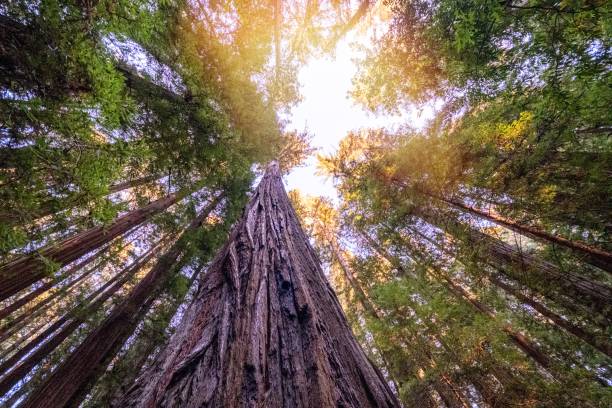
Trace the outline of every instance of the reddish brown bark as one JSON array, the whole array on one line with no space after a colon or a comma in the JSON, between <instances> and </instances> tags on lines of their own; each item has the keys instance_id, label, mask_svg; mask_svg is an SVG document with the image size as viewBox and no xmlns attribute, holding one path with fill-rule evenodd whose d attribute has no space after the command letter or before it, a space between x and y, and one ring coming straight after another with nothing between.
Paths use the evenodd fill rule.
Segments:
<instances>
[{"instance_id":1,"label":"reddish brown bark","mask_svg":"<svg viewBox=\"0 0 612 408\"><path fill-rule=\"evenodd\" d=\"M8 316L12 313L31 301L54 286L61 282L65 278L75 273L97 259L108 251L109 247L105 247L86 259L71 267L63 273L60 279L56 280L51 280L40 286L28 294L16 300L0 311L0 320ZM48 298L44 300L48 303Z\"/></svg>"},{"instance_id":2,"label":"reddish brown bark","mask_svg":"<svg viewBox=\"0 0 612 408\"><path fill-rule=\"evenodd\" d=\"M77 307L61 318L17 353L5 361L0 368L0 373L6 373L0 380L0 395L7 392L33 368L58 346L84 322L83 317L92 313L100 307L113 295L147 263L155 254L154 247L132 264L103 285L88 297L83 304L87 306L83 309ZM26 354L42 343L43 344L29 355ZM25 359L20 361L26 355Z\"/></svg>"},{"instance_id":3,"label":"reddish brown bark","mask_svg":"<svg viewBox=\"0 0 612 408\"><path fill-rule=\"evenodd\" d=\"M84 280L95 272L95 268L91 268L72 281L61 290L54 293L28 310L6 324L0 328L0 342L3 341L30 323L34 319L44 313L50 303L59 297L65 295L67 291Z\"/></svg>"},{"instance_id":4,"label":"reddish brown bark","mask_svg":"<svg viewBox=\"0 0 612 408\"><path fill-rule=\"evenodd\" d=\"M455 207L466 211L481 218L485 219L508 228L521 234L542 242L558 245L568 249L587 262L608 272L612 272L612 254L602 249L590 246L583 242L567 239L563 237L551 234L536 227L522 224L511 219L506 218L494 213L481 210L463 203L458 200L440 198L445 202Z\"/></svg>"},{"instance_id":5,"label":"reddish brown bark","mask_svg":"<svg viewBox=\"0 0 612 408\"><path fill-rule=\"evenodd\" d=\"M0 267L0 300L3 300L45 277L46 273L46 266L43 259L47 259L63 266L77 259L91 251L109 242L116 237L145 222L152 216L166 209L178 201L184 195L180 194L170 194L143 207L132 211L119 217L110 225L106 227L102 226L95 227L77 234L58 243L40 250L33 254L24 256Z\"/></svg>"},{"instance_id":6,"label":"reddish brown bark","mask_svg":"<svg viewBox=\"0 0 612 408\"><path fill-rule=\"evenodd\" d=\"M494 265L512 278L532 287L531 277L535 277L540 281L548 284L552 283L560 289L566 295L575 301L589 307L605 316L609 315L612 304L612 289L606 285L568 271L562 271L555 265L529 254L525 253L501 240L484 233L469 225L457 222L447 217L434 215L426 211L418 211L417 215L428 223L442 229L472 249L473 255L483 262ZM533 290L540 291L538 287L534 285Z\"/></svg>"},{"instance_id":7,"label":"reddish brown bark","mask_svg":"<svg viewBox=\"0 0 612 408\"><path fill-rule=\"evenodd\" d=\"M606 271L612 273L612 253L600 248L594 247L581 241L569 239L549 233L537 227L527 225L491 212L486 211L467 205L463 202L457 199L444 197L421 188L409 188L417 193L445 203L456 208L467 212L478 217L492 222L541 242L557 245L569 250L585 261ZM406 182L395 179L393 181L399 184L405 188L408 187Z\"/></svg>"},{"instance_id":8,"label":"reddish brown bark","mask_svg":"<svg viewBox=\"0 0 612 408\"><path fill-rule=\"evenodd\" d=\"M125 300L115 307L101 325L91 333L87 337L69 357L45 381L27 400L23 407L50 407L77 406L91 385L99 376L122 345L133 332L139 322L149 309L163 285L174 271L173 267L182 255L184 251L183 242L179 239L166 254L161 257L145 277L138 283ZM219 202L219 195L195 218L185 231L190 232L196 230Z\"/></svg>"},{"instance_id":9,"label":"reddish brown bark","mask_svg":"<svg viewBox=\"0 0 612 408\"><path fill-rule=\"evenodd\" d=\"M381 374L370 362L352 335L340 306L301 227L285 193L277 164L272 164L268 169L239 222L234 228L228 241L212 263L180 325L153 367L145 372L120 403L122 407L180 406L185 407L327 407L332 406L355 407L395 407L399 405Z\"/></svg>"}]
</instances>

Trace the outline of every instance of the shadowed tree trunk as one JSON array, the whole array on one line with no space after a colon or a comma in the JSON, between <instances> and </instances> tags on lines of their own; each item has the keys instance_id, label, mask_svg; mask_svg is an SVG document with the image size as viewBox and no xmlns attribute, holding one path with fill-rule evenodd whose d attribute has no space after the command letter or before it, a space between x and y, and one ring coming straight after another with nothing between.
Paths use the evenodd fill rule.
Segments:
<instances>
[{"instance_id":1,"label":"shadowed tree trunk","mask_svg":"<svg viewBox=\"0 0 612 408\"><path fill-rule=\"evenodd\" d=\"M439 265L431 265L433 260L422 255L422 252L411 243L404 240L403 243L410 253L411 257L426 266L432 277L445 282L447 287L452 294L459 299L463 299L474 307L479 312L494 319L496 318L496 313L486 305L478 301L477 297L452 279L444 273ZM540 350L538 346L523 334L514 330L508 323L500 327L518 347L527 355L544 368L550 367L551 362L548 356ZM403 275L408 274L397 258L392 256L365 233L361 232L360 233L378 254L386 260Z\"/></svg>"},{"instance_id":2,"label":"shadowed tree trunk","mask_svg":"<svg viewBox=\"0 0 612 408\"><path fill-rule=\"evenodd\" d=\"M232 231L228 241L213 261L179 327L151 368L145 372L124 397L119 405L123 407L239 407L399 407L398 403L382 375L371 363L354 338L339 304L301 227L285 192L277 165L273 163L269 167L240 220Z\"/></svg>"},{"instance_id":3,"label":"shadowed tree trunk","mask_svg":"<svg viewBox=\"0 0 612 408\"><path fill-rule=\"evenodd\" d=\"M18 258L0 267L0 300L3 300L47 276L47 262L52 262L63 266L77 259L91 251L109 242L116 237L145 222L152 216L163 211L178 201L185 194L170 194L143 207L129 212L117 218L111 225L95 227L77 234L58 243L42 249L35 253Z\"/></svg>"},{"instance_id":4,"label":"shadowed tree trunk","mask_svg":"<svg viewBox=\"0 0 612 408\"><path fill-rule=\"evenodd\" d=\"M337 244L334 240L330 240L330 245L333 253L336 258L347 281L355 293L363 309L374 319L380 320L380 315L376 308L368 298L360 284L356 279L352 270ZM463 392L449 377L448 373L441 373L439 378L435 379L432 383L433 388L443 400L447 407L452 408L465 408L470 407ZM435 363L434 358L428 353L424 353L427 355L418 357L419 363L423 366L415 368L425 371L427 366L435 367ZM412 338L413 341L418 342L417 338ZM415 376L419 377L415 371ZM411 334L416 337L415 333Z\"/></svg>"},{"instance_id":5,"label":"shadowed tree trunk","mask_svg":"<svg viewBox=\"0 0 612 408\"><path fill-rule=\"evenodd\" d=\"M501 215L491 211L487 211L465 204L462 200L452 197L448 198L434 193L421 188L410 188L417 193L443 202L453 207L471 214L479 218L484 219L505 227L520 234L541 242L559 246L573 252L574 255L590 264L606 271L612 274L612 254L604 249L596 247L581 241L568 239L561 236L550 233L536 226L528 225ZM406 183L396 180L392 180L402 186L407 187ZM475 199L480 200L481 196Z\"/></svg>"},{"instance_id":6,"label":"shadowed tree trunk","mask_svg":"<svg viewBox=\"0 0 612 408\"><path fill-rule=\"evenodd\" d=\"M94 312L129 281L141 268L148 263L155 254L155 250L161 244L157 244L118 274L108 281L92 294L87 297L86 301L62 317L17 353L3 363L0 369L0 373L10 369L0 380L0 394L5 394L33 368L54 350L83 323L85 317ZM43 344L24 359L19 360L40 343Z\"/></svg>"},{"instance_id":7,"label":"shadowed tree trunk","mask_svg":"<svg viewBox=\"0 0 612 408\"><path fill-rule=\"evenodd\" d=\"M162 286L175 271L174 266L184 252L183 241L179 239L157 262L144 278L139 282L122 303L115 307L101 325L94 330L62 364L29 398L23 406L24 408L46 406L52 407L77 406L82 398L106 367L108 363L135 329L138 323L148 311ZM184 232L192 232L198 228L218 203L222 196L217 196L201 212L199 216L195 218Z\"/></svg>"},{"instance_id":8,"label":"shadowed tree trunk","mask_svg":"<svg viewBox=\"0 0 612 408\"><path fill-rule=\"evenodd\" d=\"M564 330L589 344L593 347L612 358L612 344L602 335L595 334L586 330L580 326L573 323L565 317L563 317L549 308L544 304L536 300L531 293L525 293L520 289L516 288L511 284L504 281L502 277L493 272L487 273L487 277L491 283L508 294L514 297L521 302L530 306L542 315L550 319L550 322L554 324L560 329ZM434 245L436 249L449 256L455 258L459 255L452 250L450 245L442 245L434 240L421 233L416 230L411 229L418 235ZM372 245L372 238L358 229L358 233Z\"/></svg>"},{"instance_id":9,"label":"shadowed tree trunk","mask_svg":"<svg viewBox=\"0 0 612 408\"><path fill-rule=\"evenodd\" d=\"M39 207L33 211L29 212L26 217L20 216L16 216L11 209L0 209L0 222L13 226L22 223L27 223L74 207L87 198L87 195L81 192L60 200L58 199L45 199L41 202ZM114 184L109 186L108 194L113 194L118 192L150 183L161 178L161 175L150 175ZM0 162L1 160L2 153L0 153Z\"/></svg>"}]
</instances>

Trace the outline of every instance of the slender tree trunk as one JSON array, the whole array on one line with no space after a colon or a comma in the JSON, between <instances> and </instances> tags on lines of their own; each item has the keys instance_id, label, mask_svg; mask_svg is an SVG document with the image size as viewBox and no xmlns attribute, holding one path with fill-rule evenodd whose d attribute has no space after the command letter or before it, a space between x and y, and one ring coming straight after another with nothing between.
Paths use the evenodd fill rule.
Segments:
<instances>
[{"instance_id":1,"label":"slender tree trunk","mask_svg":"<svg viewBox=\"0 0 612 408\"><path fill-rule=\"evenodd\" d=\"M141 186L152 182L157 180L161 178L161 176L157 174L150 174L152 175L145 176L138 178L129 180L111 185L109 188L109 193L113 194L124 190L132 188Z\"/></svg>"},{"instance_id":2,"label":"slender tree trunk","mask_svg":"<svg viewBox=\"0 0 612 408\"><path fill-rule=\"evenodd\" d=\"M182 322L153 367L144 373L120 403L122 407L180 406L185 407L332 407L396 407L400 406L382 375L370 362L352 335L340 306L300 225L284 190L278 167L274 162L268 169L239 222L234 228L228 241L214 260Z\"/></svg>"},{"instance_id":3,"label":"slender tree trunk","mask_svg":"<svg viewBox=\"0 0 612 408\"><path fill-rule=\"evenodd\" d=\"M529 278L533 276L548 284L553 283L561 289L570 297L576 301L586 305L605 316L609 315L612 304L612 289L603 284L567 271L561 271L557 266L520 251L506 243L482 232L471 226L454 221L447 217L439 217L426 211L419 211L415 214L428 223L442 229L469 247L473 249L474 255L482 261L489 263L493 259L502 270L512 273L511 277L523 282L531 287Z\"/></svg>"},{"instance_id":4,"label":"slender tree trunk","mask_svg":"<svg viewBox=\"0 0 612 408\"><path fill-rule=\"evenodd\" d=\"M12 313L36 298L62 281L67 277L72 275L100 257L108 251L110 247L107 246L81 262L71 267L63 273L59 280L51 280L40 286L28 294L16 300L1 310L0 311L0 320L4 319ZM49 302L48 297L43 302Z\"/></svg>"},{"instance_id":5,"label":"slender tree trunk","mask_svg":"<svg viewBox=\"0 0 612 408\"><path fill-rule=\"evenodd\" d=\"M281 68L281 32L283 16L282 7L282 0L273 0L274 4L274 47L275 67L275 71L276 81L279 82L280 80Z\"/></svg>"},{"instance_id":6,"label":"slender tree trunk","mask_svg":"<svg viewBox=\"0 0 612 408\"><path fill-rule=\"evenodd\" d=\"M373 2L372 0L362 0L360 5L356 11L351 17L347 23L339 27L337 27L329 41L327 45L327 49L333 49L339 41L343 37L357 25L361 19L365 16Z\"/></svg>"},{"instance_id":7,"label":"slender tree trunk","mask_svg":"<svg viewBox=\"0 0 612 408\"><path fill-rule=\"evenodd\" d=\"M484 211L474 207L467 205L456 199L451 199L439 198L443 201L455 207L492 222L510 229L522 235L532 238L541 242L557 245L570 250L579 257L585 261L606 271L612 273L612 254L602 249L593 247L583 242L571 240L551 234L536 227L525 225L513 220L491 212Z\"/></svg>"},{"instance_id":8,"label":"slender tree trunk","mask_svg":"<svg viewBox=\"0 0 612 408\"><path fill-rule=\"evenodd\" d=\"M601 327L605 330L610 325L607 323L609 319L598 314L591 314L589 317L589 308L576 302L565 294L559 291L549 290L541 290L524 283L520 277L516 277L513 272L509 271L501 265L495 260L486 259L481 257L477 257L478 262L492 268L497 271L501 272L505 277L518 284L528 287L530 291L537 293L577 315L582 319L588 319L592 323ZM429 242L437 248L441 248L441 244L426 235L417 228L410 228L414 233ZM455 248L452 256L465 264L473 261L473 258L466 258L461 256L461 252ZM449 253L449 246L444 246L445 253ZM601 318L603 317L603 323Z\"/></svg>"},{"instance_id":9,"label":"slender tree trunk","mask_svg":"<svg viewBox=\"0 0 612 408\"><path fill-rule=\"evenodd\" d=\"M380 321L380 314L368 298L360 284L356 280L353 272L337 244L331 240L331 244L332 251L337 259L348 283L355 292L363 309L375 319ZM462 391L458 390L456 385L448 377L447 373L442 373L440 378L433 382L432 386L449 408L468 408L467 400ZM435 366L434 358L428 353L428 365ZM424 360L419 362L424 365Z\"/></svg>"},{"instance_id":10,"label":"slender tree trunk","mask_svg":"<svg viewBox=\"0 0 612 408\"><path fill-rule=\"evenodd\" d=\"M163 336L157 333L143 332L138 335L137 343L131 344L129 348L119 364L124 363L129 365L128 370L121 375L119 385L100 393L96 393L93 398L104 406L116 406L124 394L135 381L140 371L144 367L148 367L152 357L153 358L163 342ZM185 300L187 293L185 295L176 299L170 304L165 306L170 311L166 314L172 318ZM187 286L192 290L198 287L194 283L206 265L203 263L193 271ZM116 377L121 374L117 373L118 366L115 365L108 375ZM163 327L164 334L168 331Z\"/></svg>"},{"instance_id":11,"label":"slender tree trunk","mask_svg":"<svg viewBox=\"0 0 612 408\"><path fill-rule=\"evenodd\" d=\"M32 322L32 320L36 318L45 312L54 300L63 295L74 286L80 283L95 272L95 268L91 268L72 281L62 289L57 291L14 319L9 322L0 329L0 342L5 340Z\"/></svg>"},{"instance_id":12,"label":"slender tree trunk","mask_svg":"<svg viewBox=\"0 0 612 408\"><path fill-rule=\"evenodd\" d=\"M537 301L530 295L524 293L520 289L514 288L511 284L507 283L501 278L493 273L488 273L487 277L491 283L505 292L523 303L528 305L538 312L552 321L559 329L564 330L580 339L610 357L612 357L612 344L603 336L599 336L589 332L556 313L543 304ZM448 248L426 237L425 238L439 250L448 255L456 257Z\"/></svg>"},{"instance_id":13,"label":"slender tree trunk","mask_svg":"<svg viewBox=\"0 0 612 408\"><path fill-rule=\"evenodd\" d=\"M77 307L65 315L32 341L16 354L2 364L0 372L7 372L0 380L0 395L6 393L33 368L55 349L84 322L83 317L95 312L108 299L113 295L147 263L155 254L154 247L119 274L107 282L95 292L88 296L84 310ZM43 344L28 355L26 354L41 343ZM24 355L28 356L24 360L20 361Z\"/></svg>"},{"instance_id":14,"label":"slender tree trunk","mask_svg":"<svg viewBox=\"0 0 612 408\"><path fill-rule=\"evenodd\" d=\"M496 406L501 397L495 390L490 380L481 375L474 373L468 376L472 384L476 387L484 401L488 403L492 406ZM407 274L396 258L391 256L388 252L366 233L358 228L354 228L357 232L379 256L388 262L402 274ZM506 372L502 373L495 369L494 375L502 386L508 386L511 382L514 389L519 385L514 381L507 379L512 375ZM452 354L456 362L459 363L460 359L448 345L437 334L432 331L432 328L428 325L428 330L433 332L430 335L434 336L438 342L442 345L447 352Z\"/></svg>"},{"instance_id":15,"label":"slender tree trunk","mask_svg":"<svg viewBox=\"0 0 612 408\"><path fill-rule=\"evenodd\" d=\"M532 307L538 312L552 321L555 325L587 343L599 351L612 358L612 345L606 336L598 336L585 330L581 327L576 325L549 309L544 305L536 301L530 296L523 293L498 277L491 274L488 278L493 284L523 303Z\"/></svg>"},{"instance_id":16,"label":"slender tree trunk","mask_svg":"<svg viewBox=\"0 0 612 408\"><path fill-rule=\"evenodd\" d=\"M376 310L374 306L370 301L360 285L355 279L353 272L349 266L346 260L338 247L336 243L331 243L332 252L333 252L341 268L346 279L356 294L365 311L375 318L380 319L379 313Z\"/></svg>"},{"instance_id":17,"label":"slender tree trunk","mask_svg":"<svg viewBox=\"0 0 612 408\"><path fill-rule=\"evenodd\" d=\"M78 201L83 199L83 194L79 195L77 195L67 199L60 203L51 200L43 202L38 210L31 214L31 220L39 219L73 207L78 203ZM111 185L109 188L109 194L112 194L132 188L147 184L160 178L160 175L150 175L139 178L126 181ZM5 221L1 217L0 221Z\"/></svg>"},{"instance_id":18,"label":"slender tree trunk","mask_svg":"<svg viewBox=\"0 0 612 408\"><path fill-rule=\"evenodd\" d=\"M116 237L145 222L152 216L163 211L178 201L185 194L172 194L119 217L109 226L98 226L77 234L58 243L40 250L33 254L21 257L0 267L0 300L3 300L47 276L46 270L49 266L45 263L50 261L62 266L74 261L91 251L109 242Z\"/></svg>"},{"instance_id":19,"label":"slender tree trunk","mask_svg":"<svg viewBox=\"0 0 612 408\"><path fill-rule=\"evenodd\" d=\"M446 282L448 288L457 298L465 300L473 306L477 311L495 319L495 312L487 306L477 300L476 296L465 289L455 282L445 274L435 268L428 268L430 272L433 276ZM534 343L525 336L520 333L515 331L510 325L505 325L501 328L521 350L544 368L550 367L551 363L547 355L542 352ZM370 237L364 233L362 235L370 244L374 246L375 251L379 254L398 270L402 275L407 273L401 264ZM406 242L404 242L409 248L412 256L426 264L417 250L410 244Z\"/></svg>"},{"instance_id":20,"label":"slender tree trunk","mask_svg":"<svg viewBox=\"0 0 612 408\"><path fill-rule=\"evenodd\" d=\"M184 252L183 240L179 239L166 254L161 257L150 271L134 288L124 301L116 306L102 324L91 333L87 337L71 355L45 381L28 399L23 407L40 407L45 406L54 407L77 406L90 387L105 369L111 359L119 350L125 341L133 332L141 319L148 311L163 285L175 271L174 267L177 262ZM204 208L199 216L194 219L185 231L188 233L196 230L216 206L221 198L219 194Z\"/></svg>"}]
</instances>

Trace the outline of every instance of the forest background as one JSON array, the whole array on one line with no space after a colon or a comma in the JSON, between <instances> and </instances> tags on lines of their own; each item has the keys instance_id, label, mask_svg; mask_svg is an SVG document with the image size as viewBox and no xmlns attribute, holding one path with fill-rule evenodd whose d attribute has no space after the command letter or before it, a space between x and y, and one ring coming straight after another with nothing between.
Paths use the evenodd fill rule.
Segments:
<instances>
[{"instance_id":1,"label":"forest background","mask_svg":"<svg viewBox=\"0 0 612 408\"><path fill-rule=\"evenodd\" d=\"M606 407L612 403L611 340L611 133L611 4L602 0L334 1L123 1L6 1L0 7L0 400L6 406L28 406L58 381L67 368L79 377L66 398L73 404L111 406L162 348L235 220L240 214L266 164L277 158L285 175L306 162L334 184L325 198L293 191L289 194L359 341L405 406L469 407L473 406ZM300 71L336 55L340 62L356 56L348 94L357 107L343 123L354 122L335 149L315 152L319 135L292 116L301 105ZM311 78L317 88L333 94L334 81L321 72ZM290 186L305 184L304 173L293 173ZM358 50L346 51L354 40Z\"/></svg>"}]
</instances>

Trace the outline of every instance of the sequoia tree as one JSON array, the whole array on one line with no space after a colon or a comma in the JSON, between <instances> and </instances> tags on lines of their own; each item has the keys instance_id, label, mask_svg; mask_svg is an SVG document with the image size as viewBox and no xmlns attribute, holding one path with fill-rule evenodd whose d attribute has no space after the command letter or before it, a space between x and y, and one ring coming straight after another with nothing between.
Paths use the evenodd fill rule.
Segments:
<instances>
[{"instance_id":1,"label":"sequoia tree","mask_svg":"<svg viewBox=\"0 0 612 408\"><path fill-rule=\"evenodd\" d=\"M395 407L400 406L383 376L371 363L353 336L335 295L285 193L278 165L274 161L267 169L263 178L228 240L212 262L178 328L154 363L127 392L120 404L127 407L174 406L188 407L223 406L275 407L332 406L355 407Z\"/></svg>"}]
</instances>

